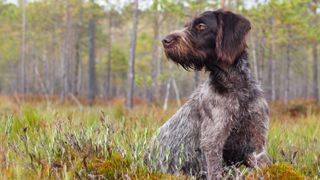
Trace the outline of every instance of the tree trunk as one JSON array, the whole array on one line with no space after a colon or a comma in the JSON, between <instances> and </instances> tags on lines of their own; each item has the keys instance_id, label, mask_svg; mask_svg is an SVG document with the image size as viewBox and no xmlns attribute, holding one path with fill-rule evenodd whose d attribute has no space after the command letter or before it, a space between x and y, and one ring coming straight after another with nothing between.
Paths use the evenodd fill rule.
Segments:
<instances>
[{"instance_id":1,"label":"tree trunk","mask_svg":"<svg viewBox=\"0 0 320 180\"><path fill-rule=\"evenodd\" d=\"M66 96L68 96L69 90L69 66L70 66L69 62L70 54L69 56L70 47L69 49L70 37L71 26L70 17L70 5L68 0L65 0L65 26L63 43L62 56L63 75L62 78L63 90L61 96L61 100L64 101Z\"/></svg>"},{"instance_id":2,"label":"tree trunk","mask_svg":"<svg viewBox=\"0 0 320 180\"><path fill-rule=\"evenodd\" d=\"M151 63L152 85L151 90L149 102L155 101L159 101L160 92L158 79L160 68L160 55L159 51L160 27L160 23L158 7L158 0L155 0L154 2L156 7L155 11L153 29L154 33L153 40L153 42L152 58Z\"/></svg>"},{"instance_id":3,"label":"tree trunk","mask_svg":"<svg viewBox=\"0 0 320 180\"><path fill-rule=\"evenodd\" d=\"M165 97L163 108L165 110L167 110L169 97L171 84L171 78L172 80L171 76L168 80L166 88L166 92Z\"/></svg>"},{"instance_id":4,"label":"tree trunk","mask_svg":"<svg viewBox=\"0 0 320 180\"><path fill-rule=\"evenodd\" d=\"M264 78L265 62L265 47L266 43L265 39L266 33L265 26L264 28L263 26L261 34L262 33L260 41L262 43L258 43L260 44L260 59L259 63L260 61L260 66L258 71L259 75L259 81L262 83L260 84L264 84L264 80L265 76Z\"/></svg>"},{"instance_id":5,"label":"tree trunk","mask_svg":"<svg viewBox=\"0 0 320 180\"><path fill-rule=\"evenodd\" d=\"M303 80L302 87L303 85L302 89L303 93L301 94L303 94L303 98L305 98L305 99L309 98L309 80L308 76L309 72L308 71L304 71L303 74ZM304 69L308 69L308 62L304 62L303 64Z\"/></svg>"},{"instance_id":6,"label":"tree trunk","mask_svg":"<svg viewBox=\"0 0 320 180\"><path fill-rule=\"evenodd\" d=\"M268 91L269 100L274 101L275 99L275 82L274 77L275 79L274 72L274 55L273 55L275 47L275 40L273 28L274 19L275 18L271 17L270 22L271 42L269 54L268 65L268 87L269 93Z\"/></svg>"},{"instance_id":7,"label":"tree trunk","mask_svg":"<svg viewBox=\"0 0 320 180\"><path fill-rule=\"evenodd\" d=\"M81 57L80 52L81 54L80 47L80 37L78 37L76 38L78 39L76 44L75 65L74 78L73 89L74 87L73 93L76 97L77 96L79 92L78 86L79 80L79 72Z\"/></svg>"},{"instance_id":8,"label":"tree trunk","mask_svg":"<svg viewBox=\"0 0 320 180\"><path fill-rule=\"evenodd\" d=\"M39 69L37 65L35 67L35 75L40 78L36 79L38 80L40 85L41 95L44 95L46 99L47 103L48 101L49 100L47 91L44 78L47 76L44 76L39 73ZM46 59L42 60L45 61L46 61ZM42 74L44 74L43 72ZM44 69L43 70L44 72Z\"/></svg>"},{"instance_id":9,"label":"tree trunk","mask_svg":"<svg viewBox=\"0 0 320 180\"><path fill-rule=\"evenodd\" d=\"M111 57L112 39L112 10L110 10L108 17L109 21L108 26L108 30L107 47L107 57L106 72L106 76L105 93L106 97L110 97L111 85Z\"/></svg>"},{"instance_id":10,"label":"tree trunk","mask_svg":"<svg viewBox=\"0 0 320 180\"><path fill-rule=\"evenodd\" d=\"M286 106L290 97L290 71L291 61L290 52L291 48L290 44L291 40L291 30L290 26L287 27L288 35L288 41L286 47L286 58L285 81L285 85L284 98L284 102Z\"/></svg>"},{"instance_id":11,"label":"tree trunk","mask_svg":"<svg viewBox=\"0 0 320 180\"><path fill-rule=\"evenodd\" d=\"M318 86L319 88L318 83L318 59L317 44L314 44L312 48L313 60L313 97L317 102L318 104L319 102L319 91Z\"/></svg>"},{"instance_id":12,"label":"tree trunk","mask_svg":"<svg viewBox=\"0 0 320 180\"><path fill-rule=\"evenodd\" d=\"M42 66L42 71L40 79L41 80L40 83L41 83L42 95L46 95L44 96L47 97L49 92L48 91L48 65L47 50L45 49L43 53L42 64L41 62ZM37 70L38 72L38 69Z\"/></svg>"},{"instance_id":13,"label":"tree trunk","mask_svg":"<svg viewBox=\"0 0 320 180\"><path fill-rule=\"evenodd\" d=\"M132 109L133 107L133 103L134 87L135 73L134 69L135 61L135 54L136 44L137 34L138 16L138 0L136 0L134 1L133 20L133 27L131 35L130 47L129 54L129 58L128 75L127 94L126 105L128 109Z\"/></svg>"},{"instance_id":14,"label":"tree trunk","mask_svg":"<svg viewBox=\"0 0 320 180\"><path fill-rule=\"evenodd\" d=\"M289 96L290 90L290 66L291 62L290 53L290 48L288 44L286 47L286 59L285 76L285 88L284 97L284 101L287 106L288 103Z\"/></svg>"},{"instance_id":15,"label":"tree trunk","mask_svg":"<svg viewBox=\"0 0 320 180\"><path fill-rule=\"evenodd\" d=\"M31 84L33 85L29 85L30 89L29 87L29 92L33 95L35 95L37 91L38 88L37 87L38 75L37 77L36 71L38 64L37 59L34 59L34 62L32 64L32 82Z\"/></svg>"},{"instance_id":16,"label":"tree trunk","mask_svg":"<svg viewBox=\"0 0 320 180\"><path fill-rule=\"evenodd\" d=\"M88 85L89 83L88 92L88 96L89 104L92 105L95 99L96 88L96 84L95 67L95 21L93 17L91 17L89 21L89 25L88 29L89 33L89 57L88 76L88 81L89 79Z\"/></svg>"},{"instance_id":17,"label":"tree trunk","mask_svg":"<svg viewBox=\"0 0 320 180\"><path fill-rule=\"evenodd\" d=\"M84 66L83 68L83 63L80 59L79 64L79 71L78 75L77 79L78 78L77 86L78 92L78 96L79 94L81 95L83 94L82 89L83 91L83 81L84 77L83 70Z\"/></svg>"},{"instance_id":18,"label":"tree trunk","mask_svg":"<svg viewBox=\"0 0 320 180\"><path fill-rule=\"evenodd\" d=\"M223 9L225 8L225 0L220 0L220 8Z\"/></svg>"},{"instance_id":19,"label":"tree trunk","mask_svg":"<svg viewBox=\"0 0 320 180\"><path fill-rule=\"evenodd\" d=\"M176 96L177 105L180 106L181 106L180 94L178 88L178 87L174 78L172 76L172 81L174 89Z\"/></svg>"},{"instance_id":20,"label":"tree trunk","mask_svg":"<svg viewBox=\"0 0 320 180\"><path fill-rule=\"evenodd\" d=\"M80 8L79 23L77 24L77 28L76 33L77 33L76 37L75 54L75 67L74 74L73 89L73 93L76 97L79 93L79 85L80 79L79 72L80 74L81 56L81 46L80 48L81 42L82 30L83 15L82 1L80 1Z\"/></svg>"},{"instance_id":21,"label":"tree trunk","mask_svg":"<svg viewBox=\"0 0 320 180\"><path fill-rule=\"evenodd\" d=\"M26 92L26 72L25 61L26 43L26 8L27 0L22 0L22 40L21 53L20 76L21 87L20 88L20 93L25 94Z\"/></svg>"}]
</instances>

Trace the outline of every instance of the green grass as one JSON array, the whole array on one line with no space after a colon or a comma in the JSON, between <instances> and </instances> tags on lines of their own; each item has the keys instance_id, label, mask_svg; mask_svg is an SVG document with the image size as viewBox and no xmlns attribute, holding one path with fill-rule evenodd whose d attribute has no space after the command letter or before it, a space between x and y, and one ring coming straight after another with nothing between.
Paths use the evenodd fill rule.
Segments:
<instances>
[{"instance_id":1,"label":"green grass","mask_svg":"<svg viewBox=\"0 0 320 180\"><path fill-rule=\"evenodd\" d=\"M309 115L306 117L302 117L298 119L294 122L284 122L280 120L272 121L269 133L268 150L271 157L276 161L283 161L287 162L291 164L302 173L307 176L312 177L320 177L320 115Z\"/></svg>"},{"instance_id":2,"label":"green grass","mask_svg":"<svg viewBox=\"0 0 320 180\"><path fill-rule=\"evenodd\" d=\"M104 105L79 108L75 106L40 103L27 103L20 105L10 102L0 104L0 179L86 179L90 178L125 179L129 177L133 179L183 179L187 177L178 177L154 172L144 166L143 161L143 154L149 139L154 131L174 113L177 108L173 108L169 111L164 111L156 107L141 106L128 113L121 105L108 106ZM268 151L275 164L269 168L272 174L278 168L280 173L288 167L288 172L294 171L302 177L319 178L320 172L320 116L309 112L306 116L288 121L288 116L272 116L269 134ZM238 170L229 168L228 174L233 177L238 171L242 175L253 173L245 169ZM282 121L282 117L287 119Z\"/></svg>"}]
</instances>

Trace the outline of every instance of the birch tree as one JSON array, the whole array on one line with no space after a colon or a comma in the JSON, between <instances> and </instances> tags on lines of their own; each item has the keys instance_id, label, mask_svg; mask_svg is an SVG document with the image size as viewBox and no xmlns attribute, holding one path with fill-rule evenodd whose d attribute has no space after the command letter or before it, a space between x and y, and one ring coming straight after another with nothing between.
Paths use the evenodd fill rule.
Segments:
<instances>
[{"instance_id":1,"label":"birch tree","mask_svg":"<svg viewBox=\"0 0 320 180\"><path fill-rule=\"evenodd\" d=\"M134 70L135 62L135 56L136 44L137 36L138 16L138 11L139 0L135 0L133 6L133 25L130 40L129 60L128 72L127 83L127 94L126 105L128 109L132 109L133 107L134 86L135 76L135 68Z\"/></svg>"}]
</instances>

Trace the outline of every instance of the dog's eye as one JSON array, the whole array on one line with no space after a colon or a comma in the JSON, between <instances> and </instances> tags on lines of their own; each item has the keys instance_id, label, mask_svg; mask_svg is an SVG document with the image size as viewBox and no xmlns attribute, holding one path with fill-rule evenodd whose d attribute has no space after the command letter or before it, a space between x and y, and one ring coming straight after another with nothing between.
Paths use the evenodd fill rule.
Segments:
<instances>
[{"instance_id":1,"label":"dog's eye","mask_svg":"<svg viewBox=\"0 0 320 180\"><path fill-rule=\"evenodd\" d=\"M207 25L203 23L201 23L197 25L196 26L195 28L199 31L205 30L207 27Z\"/></svg>"}]
</instances>

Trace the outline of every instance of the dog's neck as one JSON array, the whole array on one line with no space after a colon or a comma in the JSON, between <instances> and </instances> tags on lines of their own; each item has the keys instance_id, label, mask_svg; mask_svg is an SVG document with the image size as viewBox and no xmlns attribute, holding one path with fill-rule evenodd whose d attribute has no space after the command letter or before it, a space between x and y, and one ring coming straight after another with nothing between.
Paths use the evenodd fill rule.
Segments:
<instances>
[{"instance_id":1,"label":"dog's neck","mask_svg":"<svg viewBox=\"0 0 320 180\"><path fill-rule=\"evenodd\" d=\"M221 93L225 93L236 92L241 90L248 89L251 83L254 82L254 78L252 77L250 72L248 60L248 56L246 51L245 51L241 53L241 55L235 60L234 64L231 65L225 68L222 68L217 65L210 68L210 76L209 74L210 82L211 86L218 92Z\"/></svg>"}]
</instances>

